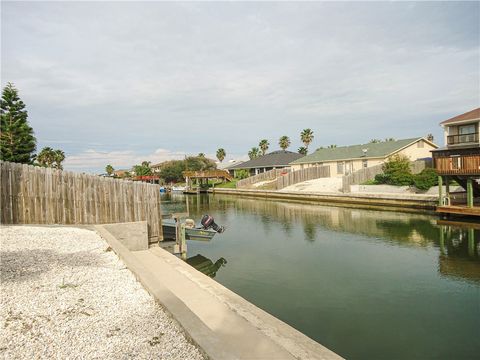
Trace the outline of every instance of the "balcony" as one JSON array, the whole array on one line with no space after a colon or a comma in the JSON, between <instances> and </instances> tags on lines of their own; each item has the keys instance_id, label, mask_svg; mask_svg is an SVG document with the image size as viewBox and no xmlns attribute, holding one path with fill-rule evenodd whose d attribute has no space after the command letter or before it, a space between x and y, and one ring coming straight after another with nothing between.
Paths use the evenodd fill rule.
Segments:
<instances>
[{"instance_id":1,"label":"balcony","mask_svg":"<svg viewBox=\"0 0 480 360\"><path fill-rule=\"evenodd\" d=\"M447 144L448 146L455 145L467 144L474 143L478 143L479 141L479 134L480 133L476 132L474 133L470 133L458 135L451 135L447 136Z\"/></svg>"},{"instance_id":2,"label":"balcony","mask_svg":"<svg viewBox=\"0 0 480 360\"><path fill-rule=\"evenodd\" d=\"M480 175L480 155L466 155L464 156L434 156L434 165L436 170L439 175Z\"/></svg>"}]
</instances>

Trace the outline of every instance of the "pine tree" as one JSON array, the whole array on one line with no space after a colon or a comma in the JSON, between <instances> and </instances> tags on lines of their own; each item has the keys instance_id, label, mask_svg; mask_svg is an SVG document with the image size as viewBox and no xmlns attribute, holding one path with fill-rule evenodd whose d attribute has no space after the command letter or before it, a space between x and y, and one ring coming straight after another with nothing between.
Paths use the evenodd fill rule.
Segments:
<instances>
[{"instance_id":1,"label":"pine tree","mask_svg":"<svg viewBox=\"0 0 480 360\"><path fill-rule=\"evenodd\" d=\"M36 149L36 140L34 133L27 120L28 115L25 109L25 104L19 98L17 90L12 83L8 83L3 90L2 95L0 116L1 114L0 153L0 159L6 161L31 164L34 158L34 153Z\"/></svg>"}]
</instances>

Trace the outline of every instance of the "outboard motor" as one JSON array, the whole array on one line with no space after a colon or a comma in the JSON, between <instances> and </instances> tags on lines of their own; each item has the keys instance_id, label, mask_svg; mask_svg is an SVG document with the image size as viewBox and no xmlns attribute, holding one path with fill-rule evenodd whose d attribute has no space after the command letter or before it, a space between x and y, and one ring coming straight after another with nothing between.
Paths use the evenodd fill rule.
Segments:
<instances>
[{"instance_id":1,"label":"outboard motor","mask_svg":"<svg viewBox=\"0 0 480 360\"><path fill-rule=\"evenodd\" d=\"M225 228L216 224L213 217L207 214L202 217L201 222L203 229L207 230L211 228L218 233L220 233L224 232Z\"/></svg>"}]
</instances>

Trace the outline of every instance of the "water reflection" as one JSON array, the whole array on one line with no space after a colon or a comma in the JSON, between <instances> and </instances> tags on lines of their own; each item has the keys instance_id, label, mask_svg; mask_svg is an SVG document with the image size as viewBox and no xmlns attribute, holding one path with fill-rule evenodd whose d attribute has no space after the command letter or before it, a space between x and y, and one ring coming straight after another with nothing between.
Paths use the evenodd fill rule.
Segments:
<instances>
[{"instance_id":1,"label":"water reflection","mask_svg":"<svg viewBox=\"0 0 480 360\"><path fill-rule=\"evenodd\" d=\"M287 238L293 237L294 224L302 225L304 240L308 242L315 242L318 238L318 231L327 230L339 232L364 235L375 241L379 241L396 246L431 248L439 248L441 256L439 256L439 270L442 275L460 277L467 280L480 281L480 260L479 256L480 236L480 225L473 223L460 223L445 225L437 225L437 217L422 212L418 214L324 206L314 204L271 201L224 196L211 196L199 195L181 199L199 214L215 209L224 212L228 209L238 214L246 214L255 215L254 219L260 222L266 233L271 232L273 228L280 227Z\"/></svg>"},{"instance_id":2,"label":"water reflection","mask_svg":"<svg viewBox=\"0 0 480 360\"><path fill-rule=\"evenodd\" d=\"M439 242L441 254L439 257L439 270L442 275L449 277L458 278L470 281L480 282L480 271L479 267L480 253L480 225L465 223L443 221L439 221L439 234L440 238Z\"/></svg>"},{"instance_id":3,"label":"water reflection","mask_svg":"<svg viewBox=\"0 0 480 360\"><path fill-rule=\"evenodd\" d=\"M223 257L218 259L215 263L210 259L203 256L203 255L198 254L192 257L187 258L186 262L193 267L208 276L214 278L221 267L224 267L227 262Z\"/></svg>"}]
</instances>

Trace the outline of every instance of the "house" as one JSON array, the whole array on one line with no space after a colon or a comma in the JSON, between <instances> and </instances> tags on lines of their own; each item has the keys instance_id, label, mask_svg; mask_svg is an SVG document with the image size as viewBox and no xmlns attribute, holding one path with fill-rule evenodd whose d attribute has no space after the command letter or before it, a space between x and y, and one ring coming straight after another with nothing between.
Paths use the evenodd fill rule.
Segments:
<instances>
[{"instance_id":1,"label":"house","mask_svg":"<svg viewBox=\"0 0 480 360\"><path fill-rule=\"evenodd\" d=\"M129 174L131 171L127 169L120 169L118 170L114 170L113 175L114 177L118 177L122 178Z\"/></svg>"},{"instance_id":2,"label":"house","mask_svg":"<svg viewBox=\"0 0 480 360\"><path fill-rule=\"evenodd\" d=\"M443 188L439 186L439 206L436 211L447 213L455 213L480 216L480 206L477 206L476 198L480 198L480 142L479 138L480 118L480 107L470 111L446 120L440 123L444 131L445 147L432 151L434 162L434 166L439 176L439 185L445 184L446 186L446 193L442 194ZM452 179L463 187L466 191L466 198L459 202L459 196L451 196L449 189L449 184Z\"/></svg>"},{"instance_id":3,"label":"house","mask_svg":"<svg viewBox=\"0 0 480 360\"><path fill-rule=\"evenodd\" d=\"M309 155L298 159L290 163L293 171L316 166L330 166L330 177L340 177L361 169L381 164L390 157L397 154L407 156L413 161L432 157L430 151L439 148L434 143L422 137L413 138L347 146L331 148L322 148Z\"/></svg>"},{"instance_id":4,"label":"house","mask_svg":"<svg viewBox=\"0 0 480 360\"><path fill-rule=\"evenodd\" d=\"M251 176L268 171L273 169L286 168L290 167L291 162L300 158L304 156L301 154L284 150L278 150L241 163L230 166L225 169L231 172L236 172L240 170L245 170L249 171Z\"/></svg>"}]
</instances>

